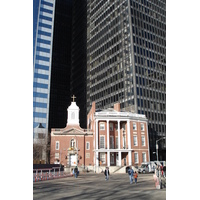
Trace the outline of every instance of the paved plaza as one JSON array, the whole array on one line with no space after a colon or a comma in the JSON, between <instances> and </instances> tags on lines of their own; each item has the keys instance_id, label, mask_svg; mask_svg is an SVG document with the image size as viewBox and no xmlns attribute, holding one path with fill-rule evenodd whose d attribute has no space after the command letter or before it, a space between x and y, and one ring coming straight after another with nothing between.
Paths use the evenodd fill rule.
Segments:
<instances>
[{"instance_id":1,"label":"paved plaza","mask_svg":"<svg viewBox=\"0 0 200 200\"><path fill-rule=\"evenodd\" d=\"M130 184L128 174L111 174L107 182L103 174L85 173L87 174L82 174L76 179L73 177L69 177L51 180L46 181L34 182L33 185L33 199L37 200L39 199L41 200L46 199L50 200L63 199L80 199L78 200L85 199L108 200L108 199L112 200L121 199L138 199L145 200L143 199L152 200L166 200L166 188L162 189L155 189L155 184L153 178L153 174L139 174L138 181L137 185L136 183Z\"/></svg>"}]
</instances>

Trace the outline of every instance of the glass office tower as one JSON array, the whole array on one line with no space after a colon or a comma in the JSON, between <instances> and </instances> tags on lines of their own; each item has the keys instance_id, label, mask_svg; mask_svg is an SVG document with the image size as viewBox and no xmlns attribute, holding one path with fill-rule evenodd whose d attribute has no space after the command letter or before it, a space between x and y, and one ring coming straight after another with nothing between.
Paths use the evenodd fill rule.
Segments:
<instances>
[{"instance_id":1,"label":"glass office tower","mask_svg":"<svg viewBox=\"0 0 200 200\"><path fill-rule=\"evenodd\" d=\"M51 0L40 0L34 9L38 11L37 16L34 16L35 21L37 21L37 25L35 34L33 66L33 143L40 143L44 145L44 147L47 141L48 131L49 108L50 88L51 67L52 49L53 35L54 21L55 1ZM45 149L43 147L42 158L44 160L46 160L46 156ZM38 5L38 10L36 9Z\"/></svg>"},{"instance_id":2,"label":"glass office tower","mask_svg":"<svg viewBox=\"0 0 200 200\"><path fill-rule=\"evenodd\" d=\"M152 160L156 160L156 155L153 154L156 152L156 141L166 135L166 43L166 0L104 0L100 1L94 0L88 0L87 9L87 104L88 112L94 100L97 108L108 108L114 105L118 101L122 110L127 110L141 114L145 114L149 121L150 156ZM165 145L162 145L163 140L159 140L159 160L166 160L166 153Z\"/></svg>"}]
</instances>

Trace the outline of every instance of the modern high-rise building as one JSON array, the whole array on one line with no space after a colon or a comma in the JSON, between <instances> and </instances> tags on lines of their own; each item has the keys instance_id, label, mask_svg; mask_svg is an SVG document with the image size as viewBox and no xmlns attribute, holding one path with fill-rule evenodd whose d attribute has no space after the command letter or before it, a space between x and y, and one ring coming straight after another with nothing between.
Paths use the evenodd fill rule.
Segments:
<instances>
[{"instance_id":1,"label":"modern high-rise building","mask_svg":"<svg viewBox=\"0 0 200 200\"><path fill-rule=\"evenodd\" d=\"M71 57L72 61L71 76L71 84L70 89L72 94L76 96L76 101L80 108L80 123L81 127L85 128L87 127L86 123L87 119L87 114L86 93L86 85L87 77L86 79L87 73L87 50L86 46L87 42L87 31L86 33L87 27L87 0L81 0L81 4L79 0L73 0L73 12L72 17L73 15L72 26L72 50Z\"/></svg>"},{"instance_id":2,"label":"modern high-rise building","mask_svg":"<svg viewBox=\"0 0 200 200\"><path fill-rule=\"evenodd\" d=\"M71 27L72 23L72 0L64 0L66 1L58 0L34 0L33 9L34 7L33 26L34 33L33 44L34 49L33 56L33 140L34 144L37 144L38 151L34 149L35 154L40 154L39 158L48 162L48 157L47 159L48 151L47 147L48 145L48 134L53 127L58 127L62 128L66 126L67 112L67 108L70 104L70 84L71 62L71 41L72 31Z\"/></svg>"},{"instance_id":3,"label":"modern high-rise building","mask_svg":"<svg viewBox=\"0 0 200 200\"><path fill-rule=\"evenodd\" d=\"M36 29L34 41L34 47L33 70L33 140L34 144L38 144L44 147L40 149L42 156L42 160L46 160L46 147L48 132L49 111L50 89L51 73L52 53L53 33L54 25L54 21L55 3L53 0L43 1L45 0L35 1L35 16L37 12L37 16L38 17L34 16L35 21L34 26L36 23Z\"/></svg>"},{"instance_id":4,"label":"modern high-rise building","mask_svg":"<svg viewBox=\"0 0 200 200\"><path fill-rule=\"evenodd\" d=\"M159 160L166 160L166 150L164 138L166 134L166 0L104 0L100 1L94 0L88 0L87 3L87 111L91 110L90 109L94 100L96 103L96 108L102 109L112 107L118 101L122 110L131 111L140 114L145 114L149 121L148 126L150 145L150 160L156 160L156 142L159 147L158 156Z\"/></svg>"}]
</instances>

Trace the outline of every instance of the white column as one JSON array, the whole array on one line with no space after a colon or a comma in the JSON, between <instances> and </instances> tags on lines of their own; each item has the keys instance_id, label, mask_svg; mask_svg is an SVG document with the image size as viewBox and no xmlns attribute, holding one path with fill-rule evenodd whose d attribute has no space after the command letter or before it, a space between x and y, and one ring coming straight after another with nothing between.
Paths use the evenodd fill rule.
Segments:
<instances>
[{"instance_id":1,"label":"white column","mask_svg":"<svg viewBox=\"0 0 200 200\"><path fill-rule=\"evenodd\" d=\"M127 135L128 145L128 149L131 149L131 144L130 131L130 120L127 120Z\"/></svg>"},{"instance_id":2,"label":"white column","mask_svg":"<svg viewBox=\"0 0 200 200\"><path fill-rule=\"evenodd\" d=\"M98 152L96 152L96 162L97 172L99 172L99 159Z\"/></svg>"},{"instance_id":3,"label":"white column","mask_svg":"<svg viewBox=\"0 0 200 200\"><path fill-rule=\"evenodd\" d=\"M109 168L110 164L110 153L111 152L107 151L107 165Z\"/></svg>"},{"instance_id":4,"label":"white column","mask_svg":"<svg viewBox=\"0 0 200 200\"><path fill-rule=\"evenodd\" d=\"M96 150L98 150L98 145L99 147L98 142L98 120L96 120Z\"/></svg>"},{"instance_id":5,"label":"white column","mask_svg":"<svg viewBox=\"0 0 200 200\"><path fill-rule=\"evenodd\" d=\"M127 120L127 130L128 144L128 149L131 149L131 139L130 134L131 136L130 131L130 120ZM130 150L128 153L129 163L129 165L132 165L132 158L131 154L132 154Z\"/></svg>"},{"instance_id":6,"label":"white column","mask_svg":"<svg viewBox=\"0 0 200 200\"><path fill-rule=\"evenodd\" d=\"M132 153L130 150L128 153L129 163L129 165L132 165L132 155L131 157Z\"/></svg>"},{"instance_id":7,"label":"white column","mask_svg":"<svg viewBox=\"0 0 200 200\"><path fill-rule=\"evenodd\" d=\"M107 148L109 151L110 147L110 141L108 140L110 140L109 136L110 138L109 133L109 120L107 120Z\"/></svg>"},{"instance_id":8,"label":"white column","mask_svg":"<svg viewBox=\"0 0 200 200\"><path fill-rule=\"evenodd\" d=\"M118 149L120 149L120 120L118 120Z\"/></svg>"},{"instance_id":9,"label":"white column","mask_svg":"<svg viewBox=\"0 0 200 200\"><path fill-rule=\"evenodd\" d=\"M118 153L119 165L121 168L121 152L119 151Z\"/></svg>"}]
</instances>

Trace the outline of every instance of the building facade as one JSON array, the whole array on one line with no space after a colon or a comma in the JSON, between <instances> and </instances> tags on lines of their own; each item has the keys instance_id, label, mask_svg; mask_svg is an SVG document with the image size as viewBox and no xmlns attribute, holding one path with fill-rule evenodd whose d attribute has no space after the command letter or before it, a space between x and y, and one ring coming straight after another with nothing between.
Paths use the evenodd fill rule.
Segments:
<instances>
[{"instance_id":1,"label":"building facade","mask_svg":"<svg viewBox=\"0 0 200 200\"><path fill-rule=\"evenodd\" d=\"M117 167L126 166L139 166L143 162L147 162L150 160L149 153L148 122L147 118L143 115L129 112L120 111L120 104L118 103L114 105L114 108L110 108L101 110L95 108L95 104L93 101L92 107L88 115L88 128L94 131L93 143L94 147L94 164L95 170L99 170L99 166L119 166Z\"/></svg>"},{"instance_id":2,"label":"building facade","mask_svg":"<svg viewBox=\"0 0 200 200\"><path fill-rule=\"evenodd\" d=\"M33 69L33 142L43 146L41 154L42 154L42 160L46 160L46 147L48 136L49 109L50 91L51 66L52 54L53 33L54 23L55 1L51 0L39 0L35 10L35 15L37 15L36 19L37 19L34 23L36 29L34 41L34 46Z\"/></svg>"},{"instance_id":3,"label":"building facade","mask_svg":"<svg viewBox=\"0 0 200 200\"><path fill-rule=\"evenodd\" d=\"M68 112L68 117L66 127L62 129L56 128L52 129L51 132L51 142L50 159L50 163L53 164L57 164L58 163L64 165L65 168L70 168L76 166L82 167L84 168L85 166L94 168L93 167L93 133L91 130L83 129L80 127L79 118L79 107L75 104L77 103L73 101L67 110Z\"/></svg>"},{"instance_id":4,"label":"building facade","mask_svg":"<svg viewBox=\"0 0 200 200\"><path fill-rule=\"evenodd\" d=\"M100 1L92 0L88 0L87 11L87 110L89 111L93 101L96 101L96 107L100 109L105 109L111 107L118 101L122 109L126 111L132 111L139 114L143 114L149 119L149 133L151 157L153 160L157 157L152 153L156 151L156 141L166 135L166 0L104 0ZM165 145L161 145L161 140L159 143L159 160L165 160L166 149Z\"/></svg>"},{"instance_id":5,"label":"building facade","mask_svg":"<svg viewBox=\"0 0 200 200\"><path fill-rule=\"evenodd\" d=\"M56 127L65 128L67 117L67 108L70 104L70 84L71 62L71 51L72 19L72 0L36 0L34 3L34 10L33 23L34 27L33 56L33 140L34 146L38 145L42 147L42 151L39 159L49 162L49 134L52 127ZM68 105L65 105L67 101Z\"/></svg>"},{"instance_id":6,"label":"building facade","mask_svg":"<svg viewBox=\"0 0 200 200\"><path fill-rule=\"evenodd\" d=\"M88 115L88 129L84 129L80 128L79 119L79 108L76 104L76 102L72 102L68 109L68 119L66 128L62 129L58 129L56 128L51 130L51 153L50 157L51 164L55 163L59 163L63 165L67 168L77 166L94 170L96 172L100 172L105 166L114 167L130 166L128 165L136 166L141 165L142 162L147 162L150 160L149 155L148 121L144 115L127 112L120 112L120 104L115 104L114 109L98 110L95 109L95 103L92 104L92 107Z\"/></svg>"}]
</instances>

